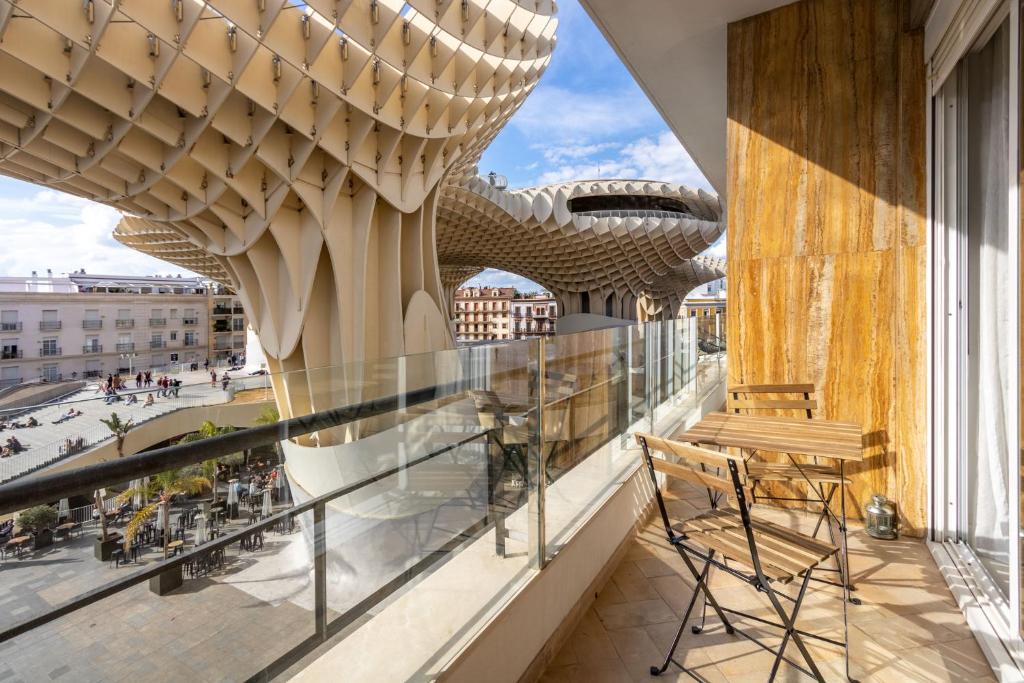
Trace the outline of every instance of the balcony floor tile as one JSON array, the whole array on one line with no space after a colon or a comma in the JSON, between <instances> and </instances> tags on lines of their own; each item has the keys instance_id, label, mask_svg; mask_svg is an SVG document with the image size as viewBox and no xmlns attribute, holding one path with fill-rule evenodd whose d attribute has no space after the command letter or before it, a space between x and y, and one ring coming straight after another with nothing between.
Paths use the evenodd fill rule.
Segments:
<instances>
[{"instance_id":1,"label":"balcony floor tile","mask_svg":"<svg viewBox=\"0 0 1024 683\"><path fill-rule=\"evenodd\" d=\"M992 671L922 540L906 538L886 542L869 538L860 528L851 529L850 554L854 581L863 605L849 605L852 676L862 681L995 681ZM678 554L666 542L659 518L655 515L628 546L620 563L571 636L541 676L543 683L570 681L680 681L693 679L673 665L661 678L650 677L649 666L662 662L695 584ZM710 611L704 632L696 636L686 629L675 658L707 681L738 683L765 680L775 657L748 640L727 634ZM810 588L799 618L802 628L842 639L842 611L836 588L819 584ZM711 585L721 604L771 618L775 615L766 599L738 580L718 572ZM691 516L708 504L704 493L687 484L673 484L666 496L672 516ZM826 680L845 680L843 650L838 647L808 639L808 644ZM757 514L809 533L816 518L806 512L760 507ZM777 630L747 619L736 624L773 645L781 641ZM784 662L776 681L811 680ZM786 655L800 663L799 651L791 644ZM691 618L691 623L700 620L699 612Z\"/></svg>"}]
</instances>

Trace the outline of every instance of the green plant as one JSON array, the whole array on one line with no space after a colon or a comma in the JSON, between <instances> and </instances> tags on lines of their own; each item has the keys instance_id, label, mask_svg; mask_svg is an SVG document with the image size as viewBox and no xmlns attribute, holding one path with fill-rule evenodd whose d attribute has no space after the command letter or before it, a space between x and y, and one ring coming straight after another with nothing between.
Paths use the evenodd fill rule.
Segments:
<instances>
[{"instance_id":1,"label":"green plant","mask_svg":"<svg viewBox=\"0 0 1024 683\"><path fill-rule=\"evenodd\" d=\"M117 412L112 412L109 419L100 418L100 421L105 425L116 438L116 445L118 457L123 457L124 454L123 449L125 439L127 435L135 425L132 419L122 421Z\"/></svg>"},{"instance_id":2,"label":"green plant","mask_svg":"<svg viewBox=\"0 0 1024 683\"><path fill-rule=\"evenodd\" d=\"M158 496L157 502L148 503L135 513L125 528L124 539L124 547L127 551L143 526L157 512L160 507L164 505L163 522L164 558L168 556L167 544L170 540L169 505L172 498L176 495L195 495L210 486L205 477L190 474L186 469L174 469L157 474L149 482L137 487L132 487L119 494L117 499L120 504L138 495L145 501Z\"/></svg>"},{"instance_id":3,"label":"green plant","mask_svg":"<svg viewBox=\"0 0 1024 683\"><path fill-rule=\"evenodd\" d=\"M22 530L33 532L37 532L54 526L58 518L58 511L49 505L38 505L22 511L18 517L18 522Z\"/></svg>"},{"instance_id":4,"label":"green plant","mask_svg":"<svg viewBox=\"0 0 1024 683\"><path fill-rule=\"evenodd\" d=\"M242 458L242 454L231 454L220 459L212 459L202 462L200 466L186 468L186 472L191 475L201 476L208 480L213 493L213 501L217 502L217 469L218 461L227 464L228 459L235 457ZM187 443L199 441L211 437L236 431L235 427L230 425L218 427L211 421L207 420L202 423L198 431L187 434L180 439L178 443Z\"/></svg>"},{"instance_id":5,"label":"green plant","mask_svg":"<svg viewBox=\"0 0 1024 683\"><path fill-rule=\"evenodd\" d=\"M270 406L265 406L254 420L255 424L262 425L274 424L280 421L280 415L276 407ZM273 447L274 452L278 459L279 464L282 461L279 443L274 442Z\"/></svg>"}]
</instances>

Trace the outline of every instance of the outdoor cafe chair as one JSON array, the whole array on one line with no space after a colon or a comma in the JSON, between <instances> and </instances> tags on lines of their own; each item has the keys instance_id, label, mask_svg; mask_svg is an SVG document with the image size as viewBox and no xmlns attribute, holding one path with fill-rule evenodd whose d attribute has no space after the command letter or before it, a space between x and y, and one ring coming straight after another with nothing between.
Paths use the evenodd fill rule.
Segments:
<instances>
[{"instance_id":1,"label":"outdoor cafe chair","mask_svg":"<svg viewBox=\"0 0 1024 683\"><path fill-rule=\"evenodd\" d=\"M672 662L689 675L698 677L673 657L699 596L720 619L727 633L745 637L776 656L767 680L774 680L783 659L797 670L819 681L825 681L804 640L815 639L843 648L846 656L846 672L849 679L849 662L846 600L842 599L844 632L843 642L797 628L799 613L814 571L838 552L837 546L751 515L751 484L746 463L741 456L706 449L637 432L635 437L643 452L643 459L650 477L668 541L679 554L696 583L674 639L663 663L650 669L651 675L661 675ZM774 621L724 606L718 602L710 587L711 567L717 568L753 587L766 595L779 621ZM671 520L658 482L657 473L707 489L711 505L709 510L684 520ZM735 625L729 616L739 617L782 629L782 639L776 649ZM790 641L797 647L806 667L785 656ZM797 586L795 596L781 589L791 584ZM702 624L690 627L695 636L704 629ZM719 505L731 498L735 507ZM792 606L788 612L783 606L783 600ZM703 564L699 570L695 560Z\"/></svg>"},{"instance_id":2,"label":"outdoor cafe chair","mask_svg":"<svg viewBox=\"0 0 1024 683\"><path fill-rule=\"evenodd\" d=\"M849 593L855 590L848 572L848 538L845 505L845 488L852 483L843 470L843 460L839 460L839 465L819 463L816 457L809 463L798 464L790 455L789 462L762 462L753 460L754 451L747 457L747 466L755 501L767 500L822 504L822 508L812 535L817 538L823 523L828 530L831 542L840 544L841 552L836 558L836 569L847 592L847 598L856 605L861 603ZM803 414L809 421L814 419L813 411L818 410L818 402L814 397L816 385L808 383L784 384L742 384L729 386L727 407L729 412L762 415L767 411L784 411ZM765 486L772 482L788 484L806 484L813 490L814 496L782 496L769 494ZM832 509L832 500L838 490L840 494L840 509L837 515ZM839 538L833 530L832 520L835 520Z\"/></svg>"}]
</instances>

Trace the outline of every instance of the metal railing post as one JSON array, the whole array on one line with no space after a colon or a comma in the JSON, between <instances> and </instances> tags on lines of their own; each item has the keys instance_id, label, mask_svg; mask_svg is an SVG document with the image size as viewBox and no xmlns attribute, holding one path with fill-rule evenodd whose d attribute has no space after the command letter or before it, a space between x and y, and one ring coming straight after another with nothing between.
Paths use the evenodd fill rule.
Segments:
<instances>
[{"instance_id":1,"label":"metal railing post","mask_svg":"<svg viewBox=\"0 0 1024 683\"><path fill-rule=\"evenodd\" d=\"M325 502L319 502L313 507L314 565L314 606L315 632L321 640L326 640L327 634L327 610L326 543Z\"/></svg>"},{"instance_id":2,"label":"metal railing post","mask_svg":"<svg viewBox=\"0 0 1024 683\"><path fill-rule=\"evenodd\" d=\"M544 420L546 361L546 347L545 338L541 337L532 346L537 349L537 359L533 366L529 381L532 386L529 395L536 397L536 406L533 411L534 419L527 421L530 426L527 464L528 480L528 528L527 532L529 565L534 569L542 569L546 563L545 504L546 469L544 442Z\"/></svg>"}]
</instances>

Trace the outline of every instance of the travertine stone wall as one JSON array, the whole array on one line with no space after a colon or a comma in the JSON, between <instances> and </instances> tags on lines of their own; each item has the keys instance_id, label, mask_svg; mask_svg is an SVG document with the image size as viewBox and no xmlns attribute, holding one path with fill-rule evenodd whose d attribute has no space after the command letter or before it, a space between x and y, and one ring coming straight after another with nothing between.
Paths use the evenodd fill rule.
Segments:
<instances>
[{"instance_id":1,"label":"travertine stone wall","mask_svg":"<svg viewBox=\"0 0 1024 683\"><path fill-rule=\"evenodd\" d=\"M857 468L847 507L859 512L871 493L882 492L897 501L907 533L922 533L925 520L926 474L925 431L926 404L925 291L925 83L922 33L903 31L904 2L803 0L730 25L728 49L728 180L729 374L733 383L814 382L819 388L823 417L859 422L866 432L866 461Z\"/></svg>"}]
</instances>

